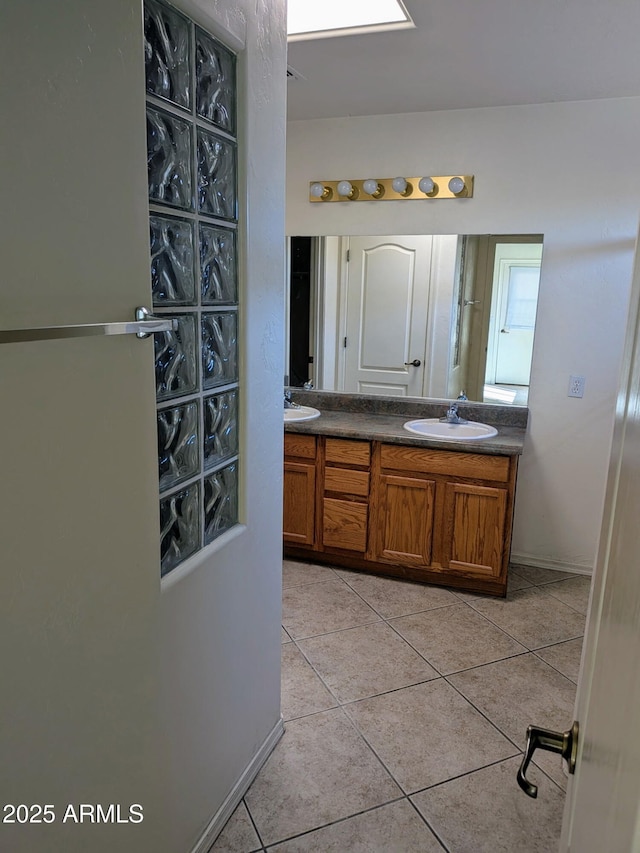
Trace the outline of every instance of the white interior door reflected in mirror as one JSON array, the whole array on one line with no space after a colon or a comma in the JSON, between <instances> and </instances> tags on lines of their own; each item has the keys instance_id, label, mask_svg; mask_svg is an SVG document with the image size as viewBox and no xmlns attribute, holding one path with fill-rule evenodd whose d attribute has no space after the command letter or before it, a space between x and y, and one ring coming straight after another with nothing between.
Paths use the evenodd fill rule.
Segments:
<instances>
[{"instance_id":1,"label":"white interior door reflected in mirror","mask_svg":"<svg viewBox=\"0 0 640 853\"><path fill-rule=\"evenodd\" d=\"M291 385L300 386L311 377L317 390L401 396L455 399L462 391L473 401L526 406L536 304L531 296L531 267L540 267L543 234L461 235L440 235L290 237L291 270L289 280L289 354ZM493 294L495 247L504 243L509 251L520 244L525 252L515 268L511 299L508 287L499 301ZM519 375L495 374L496 334L513 347L528 337L526 367ZM307 260L303 278L297 265L304 242ZM500 359L506 367L515 360L508 347ZM500 333L507 324L528 329ZM299 370L293 370L293 352L299 352ZM301 288L308 300L300 307ZM502 316L496 315L498 304L503 308Z\"/></svg>"},{"instance_id":2,"label":"white interior door reflected in mirror","mask_svg":"<svg viewBox=\"0 0 640 853\"><path fill-rule=\"evenodd\" d=\"M405 237L403 236L350 238L349 259L346 269L346 329L340 390L351 392L392 396L419 396L423 395L426 338L432 239L427 236Z\"/></svg>"}]
</instances>

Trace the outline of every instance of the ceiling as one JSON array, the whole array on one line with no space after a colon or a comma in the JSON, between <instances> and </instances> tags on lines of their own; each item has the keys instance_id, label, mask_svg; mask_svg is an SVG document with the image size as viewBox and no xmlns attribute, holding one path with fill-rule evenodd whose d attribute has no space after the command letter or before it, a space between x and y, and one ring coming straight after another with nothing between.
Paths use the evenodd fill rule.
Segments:
<instances>
[{"instance_id":1,"label":"ceiling","mask_svg":"<svg viewBox=\"0 0 640 853\"><path fill-rule=\"evenodd\" d=\"M303 79L288 78L288 119L293 120L500 106L640 95L640 0L404 0L417 29L290 43L287 64Z\"/></svg>"}]
</instances>

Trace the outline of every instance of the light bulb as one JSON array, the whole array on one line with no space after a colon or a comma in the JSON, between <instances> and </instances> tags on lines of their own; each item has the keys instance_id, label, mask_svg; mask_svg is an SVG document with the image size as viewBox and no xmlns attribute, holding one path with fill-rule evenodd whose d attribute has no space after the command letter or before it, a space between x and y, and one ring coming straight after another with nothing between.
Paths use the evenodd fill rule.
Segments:
<instances>
[{"instance_id":1,"label":"light bulb","mask_svg":"<svg viewBox=\"0 0 640 853\"><path fill-rule=\"evenodd\" d=\"M465 182L460 176L456 176L451 178L448 184L449 189L453 194L457 195L461 193L465 188Z\"/></svg>"},{"instance_id":2,"label":"light bulb","mask_svg":"<svg viewBox=\"0 0 640 853\"><path fill-rule=\"evenodd\" d=\"M431 177L422 177L418 184L420 191L427 195L432 193L438 188Z\"/></svg>"},{"instance_id":3,"label":"light bulb","mask_svg":"<svg viewBox=\"0 0 640 853\"><path fill-rule=\"evenodd\" d=\"M345 196L347 197L351 195L353 191L353 187L351 183L347 180L343 180L338 183L337 187L337 191L340 196Z\"/></svg>"},{"instance_id":4,"label":"light bulb","mask_svg":"<svg viewBox=\"0 0 640 853\"><path fill-rule=\"evenodd\" d=\"M323 184L318 182L316 182L311 185L310 189L310 193L312 197L318 198L322 198L325 193L325 188Z\"/></svg>"},{"instance_id":5,"label":"light bulb","mask_svg":"<svg viewBox=\"0 0 640 853\"><path fill-rule=\"evenodd\" d=\"M374 195L379 189L379 185L377 179L366 179L363 183L363 188L365 192L369 195Z\"/></svg>"},{"instance_id":6,"label":"light bulb","mask_svg":"<svg viewBox=\"0 0 640 853\"><path fill-rule=\"evenodd\" d=\"M395 177L392 181L392 187L395 192L402 194L406 192L407 188L407 183L406 178L402 177Z\"/></svg>"}]
</instances>

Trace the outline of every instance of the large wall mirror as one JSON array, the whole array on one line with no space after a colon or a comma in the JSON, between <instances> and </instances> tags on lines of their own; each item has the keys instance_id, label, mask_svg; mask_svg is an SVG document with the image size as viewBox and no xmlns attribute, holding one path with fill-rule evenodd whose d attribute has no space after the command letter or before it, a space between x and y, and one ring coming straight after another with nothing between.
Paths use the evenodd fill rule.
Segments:
<instances>
[{"instance_id":1,"label":"large wall mirror","mask_svg":"<svg viewBox=\"0 0 640 853\"><path fill-rule=\"evenodd\" d=\"M288 383L295 387L311 381L316 389L393 396L456 398L463 393L469 400L510 405L527 405L543 241L542 235L421 235L289 237Z\"/></svg>"}]
</instances>

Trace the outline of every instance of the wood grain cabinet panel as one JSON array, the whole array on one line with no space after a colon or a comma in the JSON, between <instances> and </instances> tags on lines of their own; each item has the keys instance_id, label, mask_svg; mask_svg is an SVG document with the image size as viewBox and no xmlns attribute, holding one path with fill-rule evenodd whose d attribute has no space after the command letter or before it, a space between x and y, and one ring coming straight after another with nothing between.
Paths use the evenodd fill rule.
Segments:
<instances>
[{"instance_id":1,"label":"wood grain cabinet panel","mask_svg":"<svg viewBox=\"0 0 640 853\"><path fill-rule=\"evenodd\" d=\"M367 545L367 531L368 507L366 503L329 498L325 497L323 501L323 543L325 547L342 549L364 553Z\"/></svg>"},{"instance_id":2,"label":"wood grain cabinet panel","mask_svg":"<svg viewBox=\"0 0 640 853\"><path fill-rule=\"evenodd\" d=\"M383 444L381 448L381 468L394 470L416 472L453 477L480 479L503 482L508 482L510 469L508 457L462 452L426 449L408 446Z\"/></svg>"},{"instance_id":3,"label":"wood grain cabinet panel","mask_svg":"<svg viewBox=\"0 0 640 853\"><path fill-rule=\"evenodd\" d=\"M315 460L316 456L316 437L312 435L289 433L285 433L284 440L284 458L291 457L303 458L311 460Z\"/></svg>"},{"instance_id":4,"label":"wood grain cabinet panel","mask_svg":"<svg viewBox=\"0 0 640 853\"><path fill-rule=\"evenodd\" d=\"M327 463L337 463L349 466L364 466L368 467L370 462L370 444L368 441L349 439L326 438L326 459Z\"/></svg>"},{"instance_id":5,"label":"wood grain cabinet panel","mask_svg":"<svg viewBox=\"0 0 640 853\"><path fill-rule=\"evenodd\" d=\"M471 577L498 578L501 574L505 541L505 528L508 493L506 489L485 487L469 484L447 483L445 487L444 536L444 555L443 568Z\"/></svg>"},{"instance_id":6,"label":"wood grain cabinet panel","mask_svg":"<svg viewBox=\"0 0 640 853\"><path fill-rule=\"evenodd\" d=\"M285 460L284 467L283 524L283 541L302 546L313 546L315 541L315 463L294 462Z\"/></svg>"},{"instance_id":7,"label":"wood grain cabinet panel","mask_svg":"<svg viewBox=\"0 0 640 853\"><path fill-rule=\"evenodd\" d=\"M325 492L339 492L345 494L355 495L366 498L369 492L369 472L354 470L343 468L326 467L325 472L324 488Z\"/></svg>"},{"instance_id":8,"label":"wood grain cabinet panel","mask_svg":"<svg viewBox=\"0 0 640 853\"><path fill-rule=\"evenodd\" d=\"M402 565L426 567L431 563L435 498L435 483L429 480L382 474L379 481L377 514L375 536L375 557L380 560Z\"/></svg>"}]
</instances>

